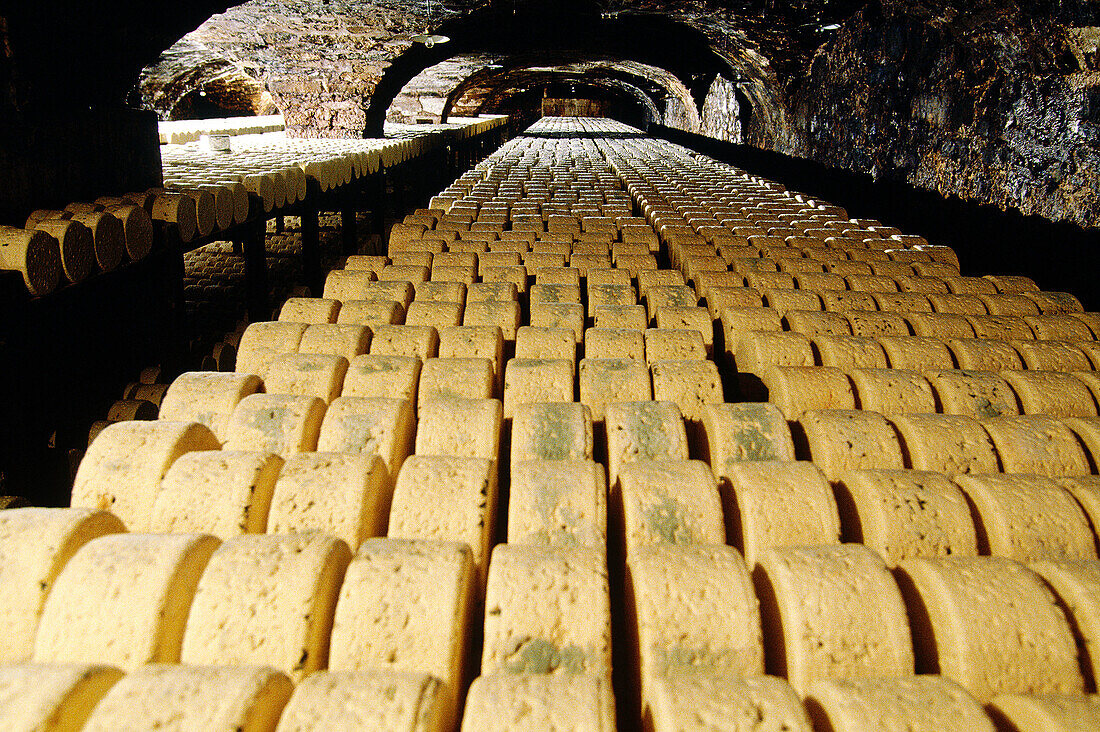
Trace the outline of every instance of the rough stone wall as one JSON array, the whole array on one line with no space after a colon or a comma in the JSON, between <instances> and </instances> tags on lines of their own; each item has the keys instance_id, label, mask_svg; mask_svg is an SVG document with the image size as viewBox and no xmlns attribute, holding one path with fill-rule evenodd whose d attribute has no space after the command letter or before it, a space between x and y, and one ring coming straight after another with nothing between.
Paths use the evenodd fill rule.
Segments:
<instances>
[{"instance_id":1,"label":"rough stone wall","mask_svg":"<svg viewBox=\"0 0 1100 732\"><path fill-rule=\"evenodd\" d=\"M1024 11L1008 0L981 0L967 4L901 0L868 7L844 26L833 42L819 50L791 101L791 115L803 139L786 150L824 163L908 183L1053 219L1100 226L1100 73L1087 51L1074 54L1074 43L1064 26L1047 16Z\"/></svg>"},{"instance_id":2,"label":"rough stone wall","mask_svg":"<svg viewBox=\"0 0 1100 732\"><path fill-rule=\"evenodd\" d=\"M717 76L712 84L704 101L701 115L702 119L701 134L728 142L741 143L741 126L739 116L739 105L736 98L736 85L724 76Z\"/></svg>"}]
</instances>

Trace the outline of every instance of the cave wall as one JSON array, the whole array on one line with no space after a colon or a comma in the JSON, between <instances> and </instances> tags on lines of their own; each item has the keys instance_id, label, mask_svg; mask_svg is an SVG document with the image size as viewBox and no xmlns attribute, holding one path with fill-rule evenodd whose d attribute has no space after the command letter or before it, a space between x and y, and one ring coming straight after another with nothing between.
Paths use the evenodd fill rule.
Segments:
<instances>
[{"instance_id":1,"label":"cave wall","mask_svg":"<svg viewBox=\"0 0 1100 732\"><path fill-rule=\"evenodd\" d=\"M774 149L884 180L908 183L944 194L1089 226L1100 225L1100 73L1088 41L1096 36L1087 29L1072 30L1053 15L1006 0L982 0L966 4L901 0L872 3L846 23L833 39L818 51L789 99L790 118L799 135Z\"/></svg>"}]
</instances>

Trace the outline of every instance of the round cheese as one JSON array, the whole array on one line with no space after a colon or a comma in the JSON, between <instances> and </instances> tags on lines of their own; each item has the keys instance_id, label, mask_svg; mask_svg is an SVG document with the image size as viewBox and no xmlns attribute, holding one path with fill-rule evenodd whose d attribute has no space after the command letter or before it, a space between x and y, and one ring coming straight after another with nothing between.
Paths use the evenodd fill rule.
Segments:
<instances>
[{"instance_id":1,"label":"round cheese","mask_svg":"<svg viewBox=\"0 0 1100 732\"><path fill-rule=\"evenodd\" d=\"M812 732L811 722L798 696L784 679L765 676L743 677L739 674L696 672L675 674L655 679L648 694L649 708L654 732L708 732L721 729L731 732L753 732L764 729L782 730L786 732Z\"/></svg>"},{"instance_id":2,"label":"round cheese","mask_svg":"<svg viewBox=\"0 0 1100 732\"><path fill-rule=\"evenodd\" d=\"M494 399L475 399L436 397L425 404L420 404L415 449L417 455L430 455L498 459L502 417L501 401Z\"/></svg>"},{"instance_id":3,"label":"round cheese","mask_svg":"<svg viewBox=\"0 0 1100 732\"><path fill-rule=\"evenodd\" d=\"M1092 560L1068 559L1043 559L1029 564L1030 568L1039 574L1058 598L1060 606L1065 612L1077 641L1081 666L1086 675L1089 688L1094 689L1100 676L1100 563Z\"/></svg>"},{"instance_id":4,"label":"round cheese","mask_svg":"<svg viewBox=\"0 0 1100 732\"><path fill-rule=\"evenodd\" d=\"M607 498L606 477L602 466L590 460L555 459L513 462L511 466L508 512L508 542L512 544L526 544L607 547Z\"/></svg>"},{"instance_id":5,"label":"round cheese","mask_svg":"<svg viewBox=\"0 0 1100 732\"><path fill-rule=\"evenodd\" d=\"M577 732L613 732L616 728L611 686L609 681L588 675L574 674L528 675L497 674L479 677L470 685L461 728L462 732L510 732L517 729L570 730Z\"/></svg>"},{"instance_id":6,"label":"round cheese","mask_svg":"<svg viewBox=\"0 0 1100 732\"><path fill-rule=\"evenodd\" d=\"M188 421L197 422L210 428L221 442L228 439L227 429L229 418L239 402L244 398L261 390L263 383L257 375L249 374L199 372L186 372L175 379L165 394L160 407L160 419L172 421Z\"/></svg>"},{"instance_id":7,"label":"round cheese","mask_svg":"<svg viewBox=\"0 0 1100 732\"><path fill-rule=\"evenodd\" d=\"M888 415L913 414L927 414L936 412L935 398L931 386L923 376L915 371L908 371L896 368L886 369L871 369L855 368L848 372L856 393L861 409L873 411Z\"/></svg>"},{"instance_id":8,"label":"round cheese","mask_svg":"<svg viewBox=\"0 0 1100 732\"><path fill-rule=\"evenodd\" d=\"M990 436L997 451L1003 472L1017 474L1034 474L1048 476L1088 475L1090 470L1086 456L1075 436L1060 420L1041 416L1006 416L984 420L981 424Z\"/></svg>"},{"instance_id":9,"label":"round cheese","mask_svg":"<svg viewBox=\"0 0 1100 732\"><path fill-rule=\"evenodd\" d=\"M293 395L315 397L323 400L327 405L340 395L349 364L348 359L341 355L334 355L307 353L293 353L276 356L272 361L264 376L264 386L267 393L273 395Z\"/></svg>"},{"instance_id":10,"label":"round cheese","mask_svg":"<svg viewBox=\"0 0 1100 732\"><path fill-rule=\"evenodd\" d=\"M1019 399L1023 414L1032 415L1047 415L1057 417L1097 417L1097 408L1091 392L1082 381L1069 374L1052 371L1005 371L1000 374L1011 386Z\"/></svg>"},{"instance_id":11,"label":"round cheese","mask_svg":"<svg viewBox=\"0 0 1100 732\"><path fill-rule=\"evenodd\" d=\"M321 424L325 411L325 402L316 397L279 394L253 394L242 399L234 410L227 425L227 439L223 448L229 450L270 452L285 457L295 453L315 450Z\"/></svg>"},{"instance_id":12,"label":"round cheese","mask_svg":"<svg viewBox=\"0 0 1100 732\"><path fill-rule=\"evenodd\" d=\"M421 359L414 356L405 356L359 355L351 361L345 376L341 396L346 397L377 398L391 398L409 401L411 405L415 406L419 380L422 367Z\"/></svg>"},{"instance_id":13,"label":"round cheese","mask_svg":"<svg viewBox=\"0 0 1100 732\"><path fill-rule=\"evenodd\" d=\"M961 415L909 414L905 415L893 415L889 417L899 436L907 468L923 471L936 471L950 475L964 473L995 473L999 471L998 459L988 435L976 419Z\"/></svg>"},{"instance_id":14,"label":"round cheese","mask_svg":"<svg viewBox=\"0 0 1100 732\"><path fill-rule=\"evenodd\" d=\"M522 326L517 329L515 354L516 358L533 359L561 359L576 360L578 338L571 327L554 327Z\"/></svg>"},{"instance_id":15,"label":"round cheese","mask_svg":"<svg viewBox=\"0 0 1100 732\"><path fill-rule=\"evenodd\" d=\"M907 732L996 732L993 724L983 711L982 707L964 688L947 678L930 674L905 678L859 679L824 679L814 682L807 693L806 706L816 726L838 732L886 732L903 729Z\"/></svg>"},{"instance_id":16,"label":"round cheese","mask_svg":"<svg viewBox=\"0 0 1100 732\"><path fill-rule=\"evenodd\" d=\"M615 402L607 405L605 415L607 446L609 486L614 486L617 481L621 468L628 463L640 460L686 460L688 456L688 446L685 426L678 407L674 403L661 401Z\"/></svg>"},{"instance_id":17,"label":"round cheese","mask_svg":"<svg viewBox=\"0 0 1100 732\"><path fill-rule=\"evenodd\" d=\"M978 419L985 419L1002 416L1019 415L1015 392L997 372L991 372L945 369L936 369L923 372L935 391L941 411L946 414L967 416Z\"/></svg>"},{"instance_id":18,"label":"round cheese","mask_svg":"<svg viewBox=\"0 0 1100 732\"><path fill-rule=\"evenodd\" d=\"M11 730L49 730L53 732L77 732L84 729L87 718L102 698L123 675L122 671L109 666L85 664L26 664L0 664L0 728Z\"/></svg>"},{"instance_id":19,"label":"round cheese","mask_svg":"<svg viewBox=\"0 0 1100 732\"><path fill-rule=\"evenodd\" d=\"M395 732L444 732L454 726L448 715L447 699L440 680L427 674L374 670L354 672L317 671L298 684L279 721L277 732L310 732L321 729L345 732L356 730L391 730Z\"/></svg>"},{"instance_id":20,"label":"round cheese","mask_svg":"<svg viewBox=\"0 0 1100 732\"><path fill-rule=\"evenodd\" d=\"M407 455L412 452L416 423L411 402L401 399L345 397L335 399L325 413L319 435L317 449L321 452L333 452L380 456L385 463L389 476L396 476Z\"/></svg>"},{"instance_id":21,"label":"round cheese","mask_svg":"<svg viewBox=\"0 0 1100 732\"><path fill-rule=\"evenodd\" d=\"M329 323L314 323L309 326L304 333L298 347L298 354L309 354L343 356L349 362L358 356L367 353L371 342L372 332L367 326ZM272 375L269 369L268 378Z\"/></svg>"},{"instance_id":22,"label":"round cheese","mask_svg":"<svg viewBox=\"0 0 1100 732\"><path fill-rule=\"evenodd\" d=\"M611 506L616 513L616 521L623 526L623 536L628 557L637 547L661 544L724 544L726 536L721 503L714 476L707 465L701 461L665 459L661 460L637 460L624 465L619 470L617 482L612 485Z\"/></svg>"},{"instance_id":23,"label":"round cheese","mask_svg":"<svg viewBox=\"0 0 1100 732\"><path fill-rule=\"evenodd\" d=\"M999 694L988 703L987 710L991 717L1004 725L1006 729L1028 730L1036 732L1073 732L1100 728L1100 695Z\"/></svg>"}]
</instances>

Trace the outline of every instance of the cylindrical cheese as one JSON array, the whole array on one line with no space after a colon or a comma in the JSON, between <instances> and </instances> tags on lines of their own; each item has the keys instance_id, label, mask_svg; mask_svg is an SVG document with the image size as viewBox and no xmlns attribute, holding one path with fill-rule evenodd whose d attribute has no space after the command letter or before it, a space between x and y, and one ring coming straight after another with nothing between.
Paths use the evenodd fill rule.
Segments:
<instances>
[{"instance_id":1,"label":"cylindrical cheese","mask_svg":"<svg viewBox=\"0 0 1100 732\"><path fill-rule=\"evenodd\" d=\"M535 402L572 402L574 397L574 376L575 366L573 361L562 359L527 359L513 358L508 361L505 370L504 399L504 419L510 419L514 415L517 405Z\"/></svg>"},{"instance_id":2,"label":"cylindrical cheese","mask_svg":"<svg viewBox=\"0 0 1100 732\"><path fill-rule=\"evenodd\" d=\"M82 281L90 275L96 264L91 230L82 223L68 219L47 219L37 223L34 228L45 232L56 239L58 243L63 273L70 282L75 283Z\"/></svg>"},{"instance_id":3,"label":"cylindrical cheese","mask_svg":"<svg viewBox=\"0 0 1100 732\"><path fill-rule=\"evenodd\" d=\"M102 271L110 271L116 268L122 261L126 253L126 247L125 234L122 223L113 215L103 212L73 214L72 220L79 222L88 228L92 234L93 250L96 262Z\"/></svg>"},{"instance_id":4,"label":"cylindrical cheese","mask_svg":"<svg viewBox=\"0 0 1100 732\"><path fill-rule=\"evenodd\" d=\"M495 674L478 677L470 686L461 728L462 732L511 732L518 729L547 730L573 730L577 732L613 732L616 728L611 686L607 679L590 675L570 674L534 675Z\"/></svg>"},{"instance_id":5,"label":"cylindrical cheese","mask_svg":"<svg viewBox=\"0 0 1100 732\"><path fill-rule=\"evenodd\" d=\"M496 381L493 362L486 358L463 358L441 357L428 359L423 362L418 389L417 403L422 409L426 403L439 399L489 399L494 397Z\"/></svg>"},{"instance_id":6,"label":"cylindrical cheese","mask_svg":"<svg viewBox=\"0 0 1100 732\"><path fill-rule=\"evenodd\" d=\"M763 729L773 729L788 732L812 732L811 722L798 696L784 679L765 676L743 677L739 674L700 672L677 674L656 679L648 694L650 715L654 732L705 732L709 729L724 729L733 732L752 732Z\"/></svg>"},{"instance_id":7,"label":"cylindrical cheese","mask_svg":"<svg viewBox=\"0 0 1100 732\"><path fill-rule=\"evenodd\" d=\"M317 729L338 730L391 730L395 732L445 732L450 729L447 699L442 682L429 674L373 670L353 672L317 671L299 683L281 716L277 732L310 732Z\"/></svg>"},{"instance_id":8,"label":"cylindrical cheese","mask_svg":"<svg viewBox=\"0 0 1100 732\"><path fill-rule=\"evenodd\" d=\"M286 457L295 453L315 450L321 424L325 411L325 402L316 397L279 394L253 394L242 399L232 413L226 428L227 439L224 445L225 450L260 451L270 452Z\"/></svg>"},{"instance_id":9,"label":"cylindrical cheese","mask_svg":"<svg viewBox=\"0 0 1100 732\"><path fill-rule=\"evenodd\" d=\"M810 339L806 336L799 333L789 332L749 331L740 334L736 350L732 355L738 372L762 375L769 367L809 367L816 363Z\"/></svg>"},{"instance_id":10,"label":"cylindrical cheese","mask_svg":"<svg viewBox=\"0 0 1100 732\"><path fill-rule=\"evenodd\" d=\"M1086 695L1020 694L999 694L986 705L986 711L998 724L1000 728L1012 730L1027 730L1037 732L1074 732L1100 728L1100 696L1093 694Z\"/></svg>"},{"instance_id":11,"label":"cylindrical cheese","mask_svg":"<svg viewBox=\"0 0 1100 732\"><path fill-rule=\"evenodd\" d=\"M900 437L903 455L908 468L925 471L936 471L950 475L973 473L996 473L999 469L998 459L991 441L979 422L975 418L959 415L914 414L910 415L892 415L888 417Z\"/></svg>"},{"instance_id":12,"label":"cylindrical cheese","mask_svg":"<svg viewBox=\"0 0 1100 732\"><path fill-rule=\"evenodd\" d=\"M607 547L607 497L606 478L602 466L589 460L559 460L514 461L511 468L508 516L508 542L514 544L545 544L549 545Z\"/></svg>"},{"instance_id":13,"label":"cylindrical cheese","mask_svg":"<svg viewBox=\"0 0 1100 732\"><path fill-rule=\"evenodd\" d=\"M582 404L567 402L548 402L517 405L513 418L511 433L511 461L513 465L527 460L562 460L593 459L593 420L589 408Z\"/></svg>"},{"instance_id":14,"label":"cylindrical cheese","mask_svg":"<svg viewBox=\"0 0 1100 732\"><path fill-rule=\"evenodd\" d=\"M855 403L851 383L844 372L837 368L819 367L771 367L762 374L762 380L768 391L768 401L776 405L787 420L798 419L805 411L817 409L855 409Z\"/></svg>"},{"instance_id":15,"label":"cylindrical cheese","mask_svg":"<svg viewBox=\"0 0 1100 732\"><path fill-rule=\"evenodd\" d=\"M1060 420L1041 416L1005 416L982 421L983 427L991 437L999 457L1002 471L1006 473L1058 476L1088 475L1090 471L1086 456L1075 436Z\"/></svg>"},{"instance_id":16,"label":"cylindrical cheese","mask_svg":"<svg viewBox=\"0 0 1100 732\"><path fill-rule=\"evenodd\" d=\"M730 469L740 462L753 461L794 460L794 449L787 423L779 409L771 403L740 403L736 404L708 404L704 410L702 423L708 461L716 478L728 477Z\"/></svg>"},{"instance_id":17,"label":"cylindrical cheese","mask_svg":"<svg viewBox=\"0 0 1100 732\"><path fill-rule=\"evenodd\" d=\"M178 458L187 452L219 449L220 443L212 431L197 423L161 421L128 421L113 424L103 430L88 449L78 469L71 497L71 506L109 510L120 518L131 531L146 531L150 525L154 501L164 475Z\"/></svg>"},{"instance_id":18,"label":"cylindrical cheese","mask_svg":"<svg viewBox=\"0 0 1100 732\"><path fill-rule=\"evenodd\" d=\"M1083 686L1073 635L1054 598L1038 576L1017 562L999 557L942 557L908 559L900 563L895 573L905 599L913 629L918 673L939 673L961 684L982 703L999 693L1041 693L1064 694L1081 693Z\"/></svg>"},{"instance_id":19,"label":"cylindrical cheese","mask_svg":"<svg viewBox=\"0 0 1100 732\"><path fill-rule=\"evenodd\" d=\"M307 327L306 323L280 322L259 322L248 325L237 348L238 352L235 371L239 373L264 375L271 362L277 355L296 352L302 337Z\"/></svg>"},{"instance_id":20,"label":"cylindrical cheese","mask_svg":"<svg viewBox=\"0 0 1100 732\"><path fill-rule=\"evenodd\" d=\"M423 360L436 356L438 347L438 333L433 326L418 325L383 325L374 327L370 348L371 355L414 356Z\"/></svg>"},{"instance_id":21,"label":"cylindrical cheese","mask_svg":"<svg viewBox=\"0 0 1100 732\"><path fill-rule=\"evenodd\" d=\"M998 340L1031 339L1034 335L1027 323L1021 316L1013 315L987 315L985 316L966 316L967 321L972 325L976 339Z\"/></svg>"},{"instance_id":22,"label":"cylindrical cheese","mask_svg":"<svg viewBox=\"0 0 1100 732\"><path fill-rule=\"evenodd\" d=\"M710 404L722 404L724 400L721 378L714 361L693 359L674 361L654 361L649 365L652 375L654 400L673 402L678 406L684 419L698 422L702 420L705 407Z\"/></svg>"},{"instance_id":23,"label":"cylindrical cheese","mask_svg":"<svg viewBox=\"0 0 1100 732\"><path fill-rule=\"evenodd\" d=\"M151 251L153 243L153 227L151 218L144 208L126 203L117 205L107 206L105 212L119 220L123 228L125 251L131 261L138 261L142 259Z\"/></svg>"},{"instance_id":24,"label":"cylindrical cheese","mask_svg":"<svg viewBox=\"0 0 1100 732\"><path fill-rule=\"evenodd\" d=\"M976 700L960 685L942 676L923 675L908 677L852 680L824 679L814 682L807 693L806 706L816 726L836 732L884 732L903 729L907 732L994 732L995 728Z\"/></svg>"},{"instance_id":25,"label":"cylindrical cheese","mask_svg":"<svg viewBox=\"0 0 1100 732\"><path fill-rule=\"evenodd\" d=\"M420 406L415 451L417 455L439 455L444 456L498 459L502 416L501 401L494 399L468 399L456 397L437 397Z\"/></svg>"},{"instance_id":26,"label":"cylindrical cheese","mask_svg":"<svg viewBox=\"0 0 1100 732\"><path fill-rule=\"evenodd\" d=\"M642 402L616 402L607 405L605 415L607 446L609 487L615 485L622 467L628 463L640 460L686 460L688 456L688 445L685 427L678 408L674 403L661 401Z\"/></svg>"},{"instance_id":27,"label":"cylindrical cheese","mask_svg":"<svg viewBox=\"0 0 1100 732\"><path fill-rule=\"evenodd\" d=\"M998 340L967 338L959 339L953 338L946 341L960 369L984 371L1017 370L1023 369L1023 363L1018 353L1007 340Z\"/></svg>"},{"instance_id":28,"label":"cylindrical cheese","mask_svg":"<svg viewBox=\"0 0 1100 732\"><path fill-rule=\"evenodd\" d=\"M59 575L43 609L35 642L34 661L57 663L90 662L109 663L129 671L151 662L177 663L194 591L212 553L220 542L212 536L200 534L112 534L93 539L78 550Z\"/></svg>"},{"instance_id":29,"label":"cylindrical cheese","mask_svg":"<svg viewBox=\"0 0 1100 732\"><path fill-rule=\"evenodd\" d=\"M29 292L38 296L47 294L56 288L63 272L60 250L57 239L45 231L21 229L0 225L0 269L19 272L22 276Z\"/></svg>"},{"instance_id":30,"label":"cylindrical cheese","mask_svg":"<svg viewBox=\"0 0 1100 732\"><path fill-rule=\"evenodd\" d=\"M368 327L360 325L325 323L316 323L308 325L298 345L298 354L311 354L341 356L350 361L357 356L367 353L370 345L372 334ZM271 378L270 369L267 378Z\"/></svg>"},{"instance_id":31,"label":"cylindrical cheese","mask_svg":"<svg viewBox=\"0 0 1100 732\"><path fill-rule=\"evenodd\" d=\"M844 369L859 368L886 369L887 364L885 353L875 338L863 336L827 335L820 334L811 337L820 365Z\"/></svg>"},{"instance_id":32,"label":"cylindrical cheese","mask_svg":"<svg viewBox=\"0 0 1100 732\"><path fill-rule=\"evenodd\" d=\"M319 436L317 450L323 452L336 452L380 456L385 463L390 477L395 477L407 455L412 452L416 421L411 402L400 399L345 397L335 399L325 413Z\"/></svg>"},{"instance_id":33,"label":"cylindrical cheese","mask_svg":"<svg viewBox=\"0 0 1100 732\"><path fill-rule=\"evenodd\" d=\"M108 691L124 675L120 670L109 666L89 664L27 664L0 664L0 696L5 702L0 708L0 728L11 730L49 730L53 732L77 732L83 729L88 716Z\"/></svg>"},{"instance_id":34,"label":"cylindrical cheese","mask_svg":"<svg viewBox=\"0 0 1100 732\"><path fill-rule=\"evenodd\" d=\"M1028 415L1047 415L1057 417L1092 417L1097 416L1096 402L1088 388L1083 382L1069 374L1053 371L1005 371L1000 374L1011 386L1023 408L1022 413Z\"/></svg>"},{"instance_id":35,"label":"cylindrical cheese","mask_svg":"<svg viewBox=\"0 0 1100 732\"><path fill-rule=\"evenodd\" d=\"M105 534L125 532L125 527L119 519L108 512L82 508L26 508L0 510L0 597L0 622L6 630L0 640L0 662L11 663L27 661L32 656L39 617L56 578L77 550L89 541Z\"/></svg>"},{"instance_id":36,"label":"cylindrical cheese","mask_svg":"<svg viewBox=\"0 0 1100 732\"><path fill-rule=\"evenodd\" d=\"M122 729L230 729L242 732L263 732L273 728L294 687L288 676L271 668L239 666L195 666L151 664L133 671L117 682L92 712L84 729L97 732L112 732Z\"/></svg>"},{"instance_id":37,"label":"cylindrical cheese","mask_svg":"<svg viewBox=\"0 0 1100 732\"><path fill-rule=\"evenodd\" d=\"M965 316L946 313L908 313L904 317L914 335L941 339L958 338L975 338L974 329Z\"/></svg>"},{"instance_id":38,"label":"cylindrical cheese","mask_svg":"<svg viewBox=\"0 0 1100 732\"><path fill-rule=\"evenodd\" d=\"M823 678L850 679L912 675L914 659L905 607L897 585L879 555L862 545L848 544L833 546L773 548L762 550L753 576L760 604L768 674L785 676L798 693L805 695L813 682Z\"/></svg>"},{"instance_id":39,"label":"cylindrical cheese","mask_svg":"<svg viewBox=\"0 0 1100 732\"><path fill-rule=\"evenodd\" d=\"M981 419L1019 414L1015 393L1006 381L997 372L984 372L948 369L934 369L923 372L936 393L939 406L943 413L953 415L961 415Z\"/></svg>"},{"instance_id":40,"label":"cylindrical cheese","mask_svg":"<svg viewBox=\"0 0 1100 732\"><path fill-rule=\"evenodd\" d=\"M1051 479L1038 476L993 475L955 476L954 481L968 496L978 533L979 548L981 552L1025 562L1047 559L1096 559L1095 539L1086 516L1069 492Z\"/></svg>"},{"instance_id":41,"label":"cylindrical cheese","mask_svg":"<svg viewBox=\"0 0 1100 732\"><path fill-rule=\"evenodd\" d=\"M556 327L522 326L517 329L515 354L516 358L533 359L562 359L575 360L578 341L576 335L571 327Z\"/></svg>"},{"instance_id":42,"label":"cylindrical cheese","mask_svg":"<svg viewBox=\"0 0 1100 732\"><path fill-rule=\"evenodd\" d=\"M351 361L345 377L341 396L348 397L379 398L391 398L407 400L411 405L415 406L422 361L416 356L372 355L360 355Z\"/></svg>"},{"instance_id":43,"label":"cylindrical cheese","mask_svg":"<svg viewBox=\"0 0 1100 732\"><path fill-rule=\"evenodd\" d=\"M638 547L665 544L724 544L726 537L721 500L713 474L703 461L665 459L661 460L637 460L624 465L619 470L617 483L612 484L611 503L617 525L622 525L627 557Z\"/></svg>"},{"instance_id":44,"label":"cylindrical cheese","mask_svg":"<svg viewBox=\"0 0 1100 732\"><path fill-rule=\"evenodd\" d=\"M1055 315L1040 315L1026 316L1025 320L1034 332L1037 339L1042 340L1069 341L1089 341L1094 340L1094 336L1085 322L1070 314L1057 314Z\"/></svg>"},{"instance_id":45,"label":"cylindrical cheese","mask_svg":"<svg viewBox=\"0 0 1100 732\"><path fill-rule=\"evenodd\" d=\"M388 300L350 300L336 301L341 303L336 319L338 324L363 325L372 328L383 325L397 324L403 321L404 315L404 308L400 302Z\"/></svg>"},{"instance_id":46,"label":"cylindrical cheese","mask_svg":"<svg viewBox=\"0 0 1100 732\"><path fill-rule=\"evenodd\" d=\"M321 399L327 404L340 396L345 376L349 366L349 360L341 355L307 353L279 354L273 359L264 376L264 386L267 393L273 395L291 395L315 397Z\"/></svg>"},{"instance_id":47,"label":"cylindrical cheese","mask_svg":"<svg viewBox=\"0 0 1100 732\"><path fill-rule=\"evenodd\" d=\"M172 421L195 421L211 429L220 441L224 442L227 438L227 425L230 416L241 399L260 390L262 383L259 377L251 374L196 372L187 372L177 377L165 394L160 407L160 419Z\"/></svg>"},{"instance_id":48,"label":"cylindrical cheese","mask_svg":"<svg viewBox=\"0 0 1100 732\"><path fill-rule=\"evenodd\" d=\"M1046 559L1030 563L1030 568L1039 574L1053 591L1066 615L1077 641L1081 665L1085 673L1088 690L1096 691L1100 673L1100 563L1092 560L1055 560Z\"/></svg>"},{"instance_id":49,"label":"cylindrical cheese","mask_svg":"<svg viewBox=\"0 0 1100 732\"><path fill-rule=\"evenodd\" d=\"M849 371L849 377L854 385L860 408L888 415L911 414L927 414L936 412L935 398L931 386L921 374L896 368L886 369L867 369L857 368Z\"/></svg>"}]
</instances>

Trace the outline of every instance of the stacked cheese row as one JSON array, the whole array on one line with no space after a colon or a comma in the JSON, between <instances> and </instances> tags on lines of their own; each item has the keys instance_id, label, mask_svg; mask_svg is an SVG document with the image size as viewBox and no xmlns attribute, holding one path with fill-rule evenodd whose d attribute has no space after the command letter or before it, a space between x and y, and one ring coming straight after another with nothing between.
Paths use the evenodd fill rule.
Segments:
<instances>
[{"instance_id":1,"label":"stacked cheese row","mask_svg":"<svg viewBox=\"0 0 1100 732\"><path fill-rule=\"evenodd\" d=\"M550 119L507 145L395 230L388 259L355 258L329 278L324 298L288 300L277 322L252 324L241 339L237 374L193 373L172 383L157 422L111 426L93 443L74 489L74 505L111 508L131 530L186 533L140 534L141 566L178 567L183 545L207 564L184 572L195 588L170 594L194 599L176 630L103 629L114 606L160 607L130 594L137 559L78 552L56 583L32 644L40 661L60 660L59 619L98 640L67 659L133 669L95 709L105 727L143 694L201 699L214 662L245 665L248 687L274 701L240 707L283 710L279 728L469 729L671 729L830 728L991 729L990 716L1026 726L1096 719L1096 612L1100 583L1092 528L1100 503L1096 475L1068 469L1076 458L1053 418L1019 409L1006 371L982 375L944 363L885 373L894 362L837 366L813 384L782 364L739 375L744 387L801 394L781 403L726 403L741 385L725 360L733 335L745 342L785 330L726 326L736 309L788 323L792 312L751 293L718 250L727 243L719 208L797 211L799 218L897 238L883 245L919 254L920 243L672 146L636 136L608 121ZM941 410L949 384L992 377L1002 381L998 415ZM1053 479L997 474L1007 453L1022 465L1049 465ZM152 635L177 658L117 653ZM822 409L817 383L852 400ZM678 215L683 224L633 218L633 207L651 217ZM78 581L100 589L74 600ZM183 664L138 667L138 658Z\"/></svg>"}]
</instances>

